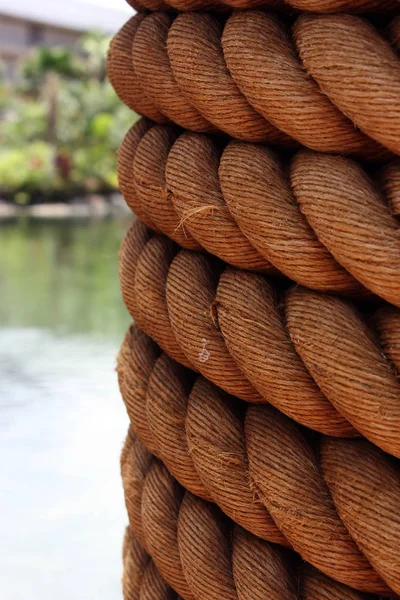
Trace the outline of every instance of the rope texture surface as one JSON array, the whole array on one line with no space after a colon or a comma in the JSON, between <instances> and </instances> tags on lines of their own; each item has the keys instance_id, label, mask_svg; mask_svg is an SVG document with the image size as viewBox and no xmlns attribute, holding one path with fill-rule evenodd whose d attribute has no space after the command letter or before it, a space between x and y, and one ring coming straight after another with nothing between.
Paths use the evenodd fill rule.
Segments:
<instances>
[{"instance_id":1,"label":"rope texture surface","mask_svg":"<svg viewBox=\"0 0 400 600\"><path fill-rule=\"evenodd\" d=\"M275 600L323 598L364 600L363 590L394 598L399 584L398 574L387 569L387 558L392 563L399 531L392 503L400 485L398 475L382 453L366 442L324 440L321 449L322 475L307 441L301 439L298 457L291 454L293 444L300 441L300 437L289 433L291 444L279 458L279 449L268 455L263 467L275 473L269 481L266 475L252 483L262 504L268 507L285 534L291 533L295 548L307 560L317 565L320 571L303 563L291 552L257 537L231 521L215 505L184 490L173 477L162 462L149 453L131 431L128 437L122 454L121 467L127 508L131 525L142 545L151 556L160 574L184 600L202 600L271 598ZM276 439L271 439L272 430L263 431L269 441L264 442L258 428L269 422L279 437L292 423L280 414L281 421L269 420L265 407L251 407L246 418L246 428L255 430L250 434L250 469L254 468L256 477L260 467L254 443L274 445ZM385 540L384 548L373 548L374 567L381 570L392 589L383 582L359 548L367 555L367 540L375 545L376 541L366 525L369 517L375 516L374 502L365 499L363 483L379 491L379 508L387 507L383 512L392 542ZM297 499L291 496L289 502L282 489L278 497L273 488L277 475L290 486L288 474L296 471L293 463L287 471L277 473L284 463L291 464L296 461L300 470L295 478L305 481ZM346 475L356 475L355 497L346 492L342 465L343 452L350 457ZM336 509L346 521L346 527L359 534L358 548L339 518ZM383 474L395 487L380 489ZM315 513L310 512L306 497L311 495ZM312 460L305 468L312 480L305 476L303 465ZM360 457L364 459L364 471L360 467ZM315 500L319 496L318 510ZM325 480L329 482L329 492Z\"/></svg>"},{"instance_id":2,"label":"rope texture surface","mask_svg":"<svg viewBox=\"0 0 400 600\"><path fill-rule=\"evenodd\" d=\"M111 41L107 64L110 80L122 102L144 117L129 130L118 153L118 180L127 204L139 218L128 230L120 250L120 279L123 299L135 323L126 334L117 361L118 382L131 424L121 456L121 471L129 522L123 546L123 592L125 600L371 600L400 599L400 158L400 3L391 0L127 0L138 12Z\"/></svg>"},{"instance_id":3,"label":"rope texture surface","mask_svg":"<svg viewBox=\"0 0 400 600\"><path fill-rule=\"evenodd\" d=\"M125 534L123 548L123 563L124 569L122 582L123 594L124 600L180 600L174 591L161 576L153 561L140 544L129 527L128 527Z\"/></svg>"},{"instance_id":4,"label":"rope texture surface","mask_svg":"<svg viewBox=\"0 0 400 600\"><path fill-rule=\"evenodd\" d=\"M130 129L119 151L118 168L120 188L129 206L141 220L154 230L165 234L182 246L191 250L206 250L235 267L270 274L278 270L297 283L319 291L340 293L360 297L367 296L367 289L400 307L400 230L398 218L400 202L400 161L393 161L377 171L373 180L359 164L349 158L331 156L307 150L300 150L291 157L284 157L262 145L231 141L223 149L211 136L186 132L180 134L174 127L153 125L147 120L141 120Z\"/></svg>"},{"instance_id":5,"label":"rope texture surface","mask_svg":"<svg viewBox=\"0 0 400 600\"><path fill-rule=\"evenodd\" d=\"M138 113L162 123L171 120L187 129L199 132L218 130L241 140L291 146L301 144L315 151L355 155L368 159L385 159L392 153L400 155L400 61L389 40L396 44L398 27L396 19L388 33L376 29L363 17L346 14L324 15L301 13L293 24L267 12L250 10L231 14L224 25L216 15L204 13L180 13L175 18L167 13L137 14L114 37L107 60L110 79L121 99Z\"/></svg>"},{"instance_id":6,"label":"rope texture surface","mask_svg":"<svg viewBox=\"0 0 400 600\"><path fill-rule=\"evenodd\" d=\"M396 0L218 0L146 0L127 0L128 4L137 11L145 10L154 11L162 11L175 9L183 11L202 10L213 10L219 12L231 9L248 9L261 7L265 9L270 9L285 13L290 11L297 10L321 13L333 13L342 12L360 14L365 13L375 15L390 15L398 13L400 9Z\"/></svg>"},{"instance_id":7,"label":"rope texture surface","mask_svg":"<svg viewBox=\"0 0 400 600\"><path fill-rule=\"evenodd\" d=\"M400 365L400 310L385 304L372 313L361 314L355 305L335 297L294 286L290 288L273 284L265 277L224 266L201 254L178 249L168 238L156 235L139 222L134 222L126 236L120 252L120 279L124 302L140 328L153 338L167 354L182 364L198 372L227 392L251 403L270 403L302 425L329 435L341 437L356 436L358 432L387 452L400 458L400 386L398 376Z\"/></svg>"}]
</instances>

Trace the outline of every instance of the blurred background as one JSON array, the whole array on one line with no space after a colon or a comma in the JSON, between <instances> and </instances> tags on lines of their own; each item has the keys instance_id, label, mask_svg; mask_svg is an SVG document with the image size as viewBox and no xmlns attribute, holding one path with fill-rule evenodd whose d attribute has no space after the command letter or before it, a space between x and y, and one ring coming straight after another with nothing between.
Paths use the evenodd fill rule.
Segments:
<instances>
[{"instance_id":1,"label":"blurred background","mask_svg":"<svg viewBox=\"0 0 400 600\"><path fill-rule=\"evenodd\" d=\"M120 243L132 217L117 191L116 149L137 117L119 102L105 76L105 58L110 37L133 13L124 0L0 0L0 449L2 458L0 464L0 587L2 600L93 600L120 599L121 545L126 518L119 473L119 455L128 422L117 387L115 357L130 320L120 297L117 258Z\"/></svg>"}]
</instances>

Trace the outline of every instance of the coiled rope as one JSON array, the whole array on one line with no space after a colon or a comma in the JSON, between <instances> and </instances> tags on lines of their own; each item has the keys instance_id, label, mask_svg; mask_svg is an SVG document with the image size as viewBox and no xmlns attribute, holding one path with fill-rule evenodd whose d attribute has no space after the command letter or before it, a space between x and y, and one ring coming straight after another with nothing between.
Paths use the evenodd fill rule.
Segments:
<instances>
[{"instance_id":1,"label":"coiled rope","mask_svg":"<svg viewBox=\"0 0 400 600\"><path fill-rule=\"evenodd\" d=\"M286 13L295 9L303 11L322 13L338 13L342 12L358 14L392 15L399 12L398 3L394 0L217 0L166 0L127 0L128 4L138 11L144 10L157 11L176 9L184 11L213 9L219 11L231 9L242 9L261 8L274 10Z\"/></svg>"},{"instance_id":2,"label":"coiled rope","mask_svg":"<svg viewBox=\"0 0 400 600\"><path fill-rule=\"evenodd\" d=\"M128 330L118 357L118 382L131 424L121 456L121 471L129 523L123 548L123 591L125 600L373 600L400 598L400 106L400 3L391 0L127 0L141 11L127 22L111 43L107 65L111 82L124 103L145 117L130 129L118 153L118 178L126 202L139 218L128 231L120 250L120 280L124 301L136 324Z\"/></svg>"},{"instance_id":3,"label":"coiled rope","mask_svg":"<svg viewBox=\"0 0 400 600\"><path fill-rule=\"evenodd\" d=\"M223 28L217 17L211 14L181 13L174 19L166 13L134 16L115 37L109 52L108 69L110 79L122 100L139 113L161 123L169 119L192 131L209 131L214 127L237 139L283 145L301 144L316 151L356 154L365 158L384 158L393 153L400 154L400 107L398 101L400 90L400 61L390 44L365 18L351 15L300 15L294 23L291 36L287 32L287 24L274 15L258 11L247 11L231 14Z\"/></svg>"},{"instance_id":4,"label":"coiled rope","mask_svg":"<svg viewBox=\"0 0 400 600\"><path fill-rule=\"evenodd\" d=\"M400 307L400 226L395 216L400 211L400 163L396 161L384 167L373 181L362 167L349 158L331 156L305 150L299 151L290 159L284 159L266 146L230 141L222 152L212 137L191 133L180 134L171 127L153 126L147 121L141 121L129 131L119 152L118 172L121 189L128 204L141 220L156 231L163 232L183 247L194 250L204 249L236 267L270 274L277 269L296 282L316 290L361 296L366 295L365 287Z\"/></svg>"},{"instance_id":5,"label":"coiled rope","mask_svg":"<svg viewBox=\"0 0 400 600\"><path fill-rule=\"evenodd\" d=\"M206 256L178 249L167 239L161 236L150 237L150 230L140 223L134 223L125 238L120 255L120 273L122 294L127 307L139 326L159 344L171 357L199 372L227 392L251 403L270 403L299 423L328 435L348 437L356 434L353 427L386 452L400 458L400 385L398 380L400 335L400 311L385 305L374 315L361 316L354 305L334 297L294 287L287 290L276 288L263 276L229 268L222 269ZM372 327L372 321L377 321L380 343Z\"/></svg>"},{"instance_id":6,"label":"coiled rope","mask_svg":"<svg viewBox=\"0 0 400 600\"><path fill-rule=\"evenodd\" d=\"M326 575L300 565L301 598L365 598L338 582L344 582L353 588L392 597L399 588L398 573L390 569L398 543L399 527L393 509L400 484L398 471L394 470L385 456L366 442L324 440L321 451L322 475L310 446L300 434L290 430L294 425L283 416L269 418L267 407L250 407L246 420L246 436L250 457L250 469L254 469L256 480L252 483L259 499L268 509L301 556L319 568ZM296 561L295 556L253 535L231 522L212 504L184 491L161 462L151 455L138 440L131 439L123 451L122 472L125 494L131 526L139 524L143 542L163 578L186 600L193 598L199 600L227 598L238 599L270 598L277 599L299 598L295 581ZM373 549L374 568L390 582L391 590L386 586L364 557L369 553L368 544L377 545L376 539L368 526L368 519L374 519L378 508L385 534L383 547ZM194 452L197 460L210 431L217 433L211 425L206 432L201 425L201 440L196 440ZM345 482L350 474L355 478L354 495L350 494ZM338 510L347 527L357 538L358 548L337 515ZM374 491L374 499L365 495L365 484ZM270 452L260 454L260 446L269 445ZM350 458L343 474L343 454ZM290 486L296 484L297 495L290 494ZM366 470L359 467L362 456ZM279 479L279 495L274 487ZM291 454L297 443L298 454ZM235 461L236 455L233 449L231 463ZM381 487L383 478L386 482L385 491ZM320 597L315 590L321 585ZM283 446L290 436L289 446ZM231 464L227 473L234 471ZM272 428L264 429L267 422ZM212 472L212 462L207 469ZM232 493L233 501L238 497Z\"/></svg>"},{"instance_id":7,"label":"coiled rope","mask_svg":"<svg viewBox=\"0 0 400 600\"><path fill-rule=\"evenodd\" d=\"M128 527L125 534L123 549L123 558L124 570L122 582L124 600L179 600L176 594L160 575L154 563L134 536L129 527Z\"/></svg>"}]
</instances>

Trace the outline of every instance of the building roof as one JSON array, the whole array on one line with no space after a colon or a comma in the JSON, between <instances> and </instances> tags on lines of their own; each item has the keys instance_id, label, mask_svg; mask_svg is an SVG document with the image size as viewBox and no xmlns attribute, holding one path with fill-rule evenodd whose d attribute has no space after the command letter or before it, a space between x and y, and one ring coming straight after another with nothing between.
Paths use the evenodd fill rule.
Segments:
<instances>
[{"instance_id":1,"label":"building roof","mask_svg":"<svg viewBox=\"0 0 400 600\"><path fill-rule=\"evenodd\" d=\"M99 30L109 34L118 30L125 21L132 15L133 11L124 0L115 0L108 7L105 0L0 0L0 14L22 19L42 24L46 24L82 32L93 30Z\"/></svg>"}]
</instances>

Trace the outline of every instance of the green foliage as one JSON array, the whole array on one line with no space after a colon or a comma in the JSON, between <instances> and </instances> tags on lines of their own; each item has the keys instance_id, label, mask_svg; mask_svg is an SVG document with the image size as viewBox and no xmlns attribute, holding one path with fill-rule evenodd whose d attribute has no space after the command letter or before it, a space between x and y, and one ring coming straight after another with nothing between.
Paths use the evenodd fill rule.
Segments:
<instances>
[{"instance_id":1,"label":"green foliage","mask_svg":"<svg viewBox=\"0 0 400 600\"><path fill-rule=\"evenodd\" d=\"M119 101L105 75L105 59L108 39L98 34L90 34L82 38L75 53L63 48L49 49L39 49L22 67L20 80L11 88L3 87L0 99L0 107L3 113L0 140L0 194L20 203L40 199L46 200L94 191L105 192L116 188L117 183L115 154L126 131L138 117Z\"/></svg>"},{"instance_id":2,"label":"green foliage","mask_svg":"<svg viewBox=\"0 0 400 600\"><path fill-rule=\"evenodd\" d=\"M0 180L5 189L19 191L14 200L25 203L29 197L37 191L47 194L52 190L59 189L60 185L54 165L53 149L50 145L43 141L34 141L22 148L8 148L0 150Z\"/></svg>"},{"instance_id":3,"label":"green foliage","mask_svg":"<svg viewBox=\"0 0 400 600\"><path fill-rule=\"evenodd\" d=\"M77 58L70 50L60 47L51 48L43 47L38 49L32 57L28 58L22 67L22 76L26 83L30 83L32 87L37 87L42 83L47 73L52 72L58 73L61 77L77 77L82 75L82 68Z\"/></svg>"}]
</instances>

